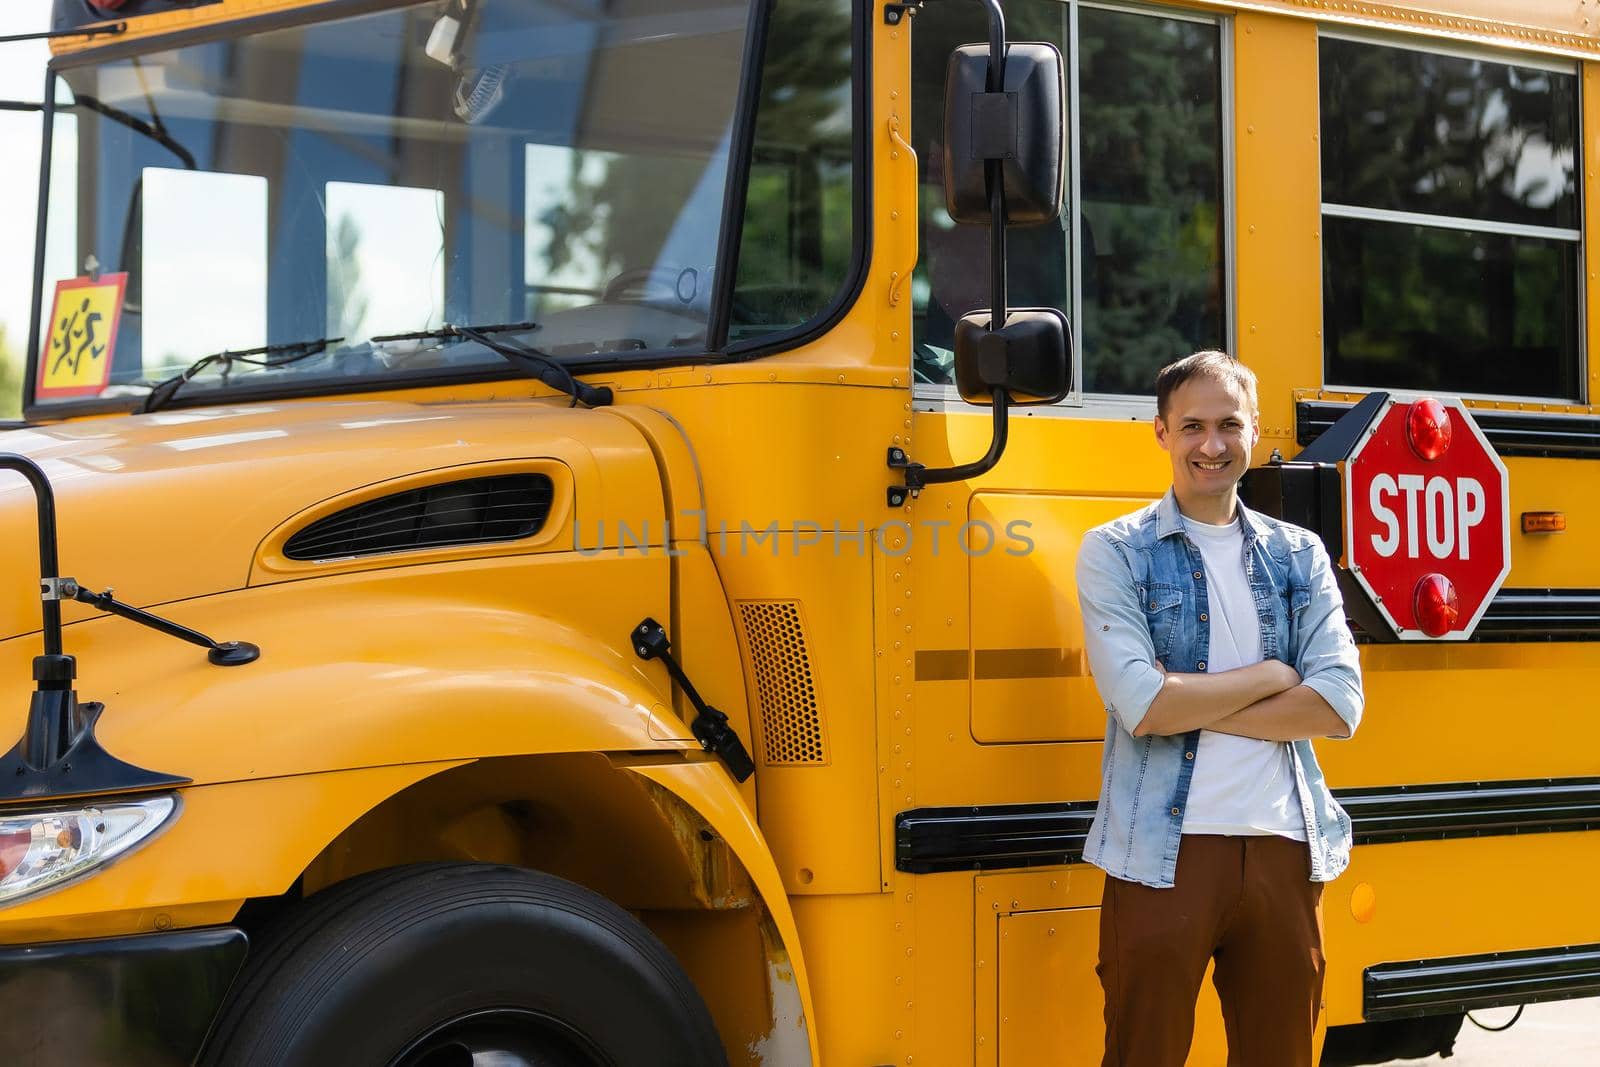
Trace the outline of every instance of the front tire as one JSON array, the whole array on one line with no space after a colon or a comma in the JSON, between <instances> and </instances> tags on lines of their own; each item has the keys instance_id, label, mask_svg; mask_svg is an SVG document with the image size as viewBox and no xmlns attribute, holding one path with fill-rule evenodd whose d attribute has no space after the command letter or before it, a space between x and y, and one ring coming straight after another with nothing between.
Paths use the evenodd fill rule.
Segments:
<instances>
[{"instance_id":1,"label":"front tire","mask_svg":"<svg viewBox=\"0 0 1600 1067\"><path fill-rule=\"evenodd\" d=\"M515 868L472 864L434 864L387 869L342 882L309 899L264 936L264 947L252 955L202 1057L203 1064L275 1067L333 1064L361 1067L470 1067L475 1062L544 1067L705 1067L727 1063L721 1041L702 998L667 949L636 919L609 901L559 877Z\"/></svg>"}]
</instances>

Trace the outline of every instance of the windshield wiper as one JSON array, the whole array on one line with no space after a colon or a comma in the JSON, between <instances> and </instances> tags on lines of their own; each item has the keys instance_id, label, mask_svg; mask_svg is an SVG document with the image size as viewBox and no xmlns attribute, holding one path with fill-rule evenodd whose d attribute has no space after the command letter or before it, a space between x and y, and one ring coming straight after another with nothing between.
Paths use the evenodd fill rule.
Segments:
<instances>
[{"instance_id":1,"label":"windshield wiper","mask_svg":"<svg viewBox=\"0 0 1600 1067\"><path fill-rule=\"evenodd\" d=\"M154 122L147 122L122 109L104 103L97 98L86 94L78 94L73 103L60 106L56 110L66 110L81 107L99 114L138 133L164 147L180 160L188 170L197 170L197 162L193 154L182 144L171 137L155 112L154 103L150 101L150 108Z\"/></svg>"},{"instance_id":2,"label":"windshield wiper","mask_svg":"<svg viewBox=\"0 0 1600 1067\"><path fill-rule=\"evenodd\" d=\"M405 340L452 339L470 340L498 354L513 366L546 385L569 394L573 408L580 402L589 407L607 406L613 402L613 392L608 386L593 386L576 378L568 367L549 354L516 341L496 338L491 334L530 332L538 328L538 323L524 322L486 325L460 325L446 323L437 328L406 333L371 337L371 342L376 343Z\"/></svg>"},{"instance_id":3,"label":"windshield wiper","mask_svg":"<svg viewBox=\"0 0 1600 1067\"><path fill-rule=\"evenodd\" d=\"M150 413L164 406L201 370L207 366L221 363L225 369L234 362L270 369L291 364L321 353L330 345L345 340L341 336L269 345L240 350L224 350L201 357L179 374L155 383L137 411L141 413ZM293 353L283 358L275 358L282 353Z\"/></svg>"}]
</instances>

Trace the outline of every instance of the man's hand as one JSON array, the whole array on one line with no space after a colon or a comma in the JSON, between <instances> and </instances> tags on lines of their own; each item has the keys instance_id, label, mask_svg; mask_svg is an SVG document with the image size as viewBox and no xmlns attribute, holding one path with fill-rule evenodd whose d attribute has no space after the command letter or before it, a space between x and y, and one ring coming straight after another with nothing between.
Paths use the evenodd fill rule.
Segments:
<instances>
[{"instance_id":1,"label":"man's hand","mask_svg":"<svg viewBox=\"0 0 1600 1067\"><path fill-rule=\"evenodd\" d=\"M1198 728L1209 728L1213 723L1267 698L1298 686L1301 680L1295 669L1278 660L1267 660L1250 666L1209 674L1170 673L1158 660L1155 666L1164 673L1162 688L1133 733L1137 736L1182 734Z\"/></svg>"}]
</instances>

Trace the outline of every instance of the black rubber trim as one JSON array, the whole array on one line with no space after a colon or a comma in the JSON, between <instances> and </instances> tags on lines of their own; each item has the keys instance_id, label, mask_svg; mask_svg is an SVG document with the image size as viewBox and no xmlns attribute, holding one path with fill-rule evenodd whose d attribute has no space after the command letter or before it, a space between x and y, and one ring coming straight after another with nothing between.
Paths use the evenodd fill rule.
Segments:
<instances>
[{"instance_id":1,"label":"black rubber trim","mask_svg":"<svg viewBox=\"0 0 1600 1067\"><path fill-rule=\"evenodd\" d=\"M1352 818L1356 846L1449 838L1589 830L1600 828L1600 777L1419 785L1334 790L1334 795Z\"/></svg>"},{"instance_id":2,"label":"black rubber trim","mask_svg":"<svg viewBox=\"0 0 1600 1067\"><path fill-rule=\"evenodd\" d=\"M1494 597L1473 635L1473 641L1600 641L1600 589L1577 589L1503 588Z\"/></svg>"},{"instance_id":3,"label":"black rubber trim","mask_svg":"<svg viewBox=\"0 0 1600 1067\"><path fill-rule=\"evenodd\" d=\"M1500 456L1521 456L1554 458L1600 460L1600 416L1533 412L1514 412L1473 408L1472 416ZM1308 446L1354 405L1323 401L1301 401L1296 406L1296 431L1298 444Z\"/></svg>"},{"instance_id":4,"label":"black rubber trim","mask_svg":"<svg viewBox=\"0 0 1600 1067\"><path fill-rule=\"evenodd\" d=\"M873 235L869 193L872 175L871 43L873 4L852 5L853 214L854 242L851 264L832 302L809 321L783 333L726 346L722 352L697 349L597 355L589 359L562 360L575 373L592 373L693 365L718 365L750 361L804 346L829 332L857 302L869 274ZM238 36L240 31L257 32L418 5L421 0L329 0L318 4L87 49L52 59L47 69L35 249L42 249L46 231L55 76L63 69ZM227 403L340 395L353 396L425 386L527 378L517 371L491 365L479 371L430 371L354 383L336 376L294 387L272 386L231 390L225 397L212 394L180 395L167 404L167 410ZM23 383L23 416L32 422L47 423L68 417L129 412L143 397L58 402L41 408L35 400L34 369ZM36 253L28 352L38 352L45 257ZM753 131L757 110L753 106L745 119ZM769 8L776 0L748 0Z\"/></svg>"},{"instance_id":5,"label":"black rubber trim","mask_svg":"<svg viewBox=\"0 0 1600 1067\"><path fill-rule=\"evenodd\" d=\"M1600 995L1600 944L1592 944L1379 964L1364 971L1363 1014L1368 1022L1469 1011L1501 1006L1586 997Z\"/></svg>"},{"instance_id":6,"label":"black rubber trim","mask_svg":"<svg viewBox=\"0 0 1600 1067\"><path fill-rule=\"evenodd\" d=\"M102 939L0 946L0 1013L7 1021L5 1062L45 1065L105 1062L108 1054L124 1062L188 1064L194 1061L247 954L247 935L235 927L220 927Z\"/></svg>"},{"instance_id":7,"label":"black rubber trim","mask_svg":"<svg viewBox=\"0 0 1600 1067\"><path fill-rule=\"evenodd\" d=\"M896 870L909 873L1005 869L1080 862L1096 805L1095 801L1062 803L923 808L899 813L896 818Z\"/></svg>"},{"instance_id":8,"label":"black rubber trim","mask_svg":"<svg viewBox=\"0 0 1600 1067\"><path fill-rule=\"evenodd\" d=\"M1600 829L1600 778L1552 779L1353 788L1333 791L1354 822L1353 843L1359 846L1411 841ZM898 813L895 824L895 866L898 871L913 873L1006 869L1080 862L1096 805L1094 801L1058 803L920 808Z\"/></svg>"}]
</instances>

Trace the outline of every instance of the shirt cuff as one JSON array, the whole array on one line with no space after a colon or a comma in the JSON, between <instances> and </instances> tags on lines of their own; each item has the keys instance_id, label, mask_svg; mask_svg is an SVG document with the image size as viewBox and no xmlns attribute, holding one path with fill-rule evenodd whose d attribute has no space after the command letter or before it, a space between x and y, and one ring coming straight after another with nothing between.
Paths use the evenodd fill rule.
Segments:
<instances>
[{"instance_id":1,"label":"shirt cuff","mask_svg":"<svg viewBox=\"0 0 1600 1067\"><path fill-rule=\"evenodd\" d=\"M1360 717L1363 704L1362 694L1345 680L1332 673L1323 673L1303 679L1301 683L1319 694L1350 728L1352 733Z\"/></svg>"},{"instance_id":2,"label":"shirt cuff","mask_svg":"<svg viewBox=\"0 0 1600 1067\"><path fill-rule=\"evenodd\" d=\"M1128 668L1118 681L1114 710L1125 729L1131 734L1143 719L1164 685L1164 674L1147 663L1136 663Z\"/></svg>"}]
</instances>

